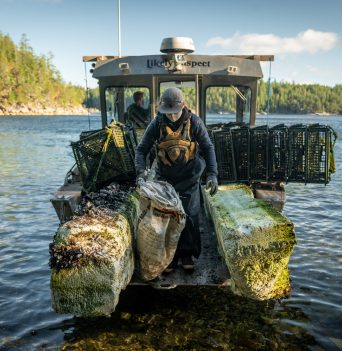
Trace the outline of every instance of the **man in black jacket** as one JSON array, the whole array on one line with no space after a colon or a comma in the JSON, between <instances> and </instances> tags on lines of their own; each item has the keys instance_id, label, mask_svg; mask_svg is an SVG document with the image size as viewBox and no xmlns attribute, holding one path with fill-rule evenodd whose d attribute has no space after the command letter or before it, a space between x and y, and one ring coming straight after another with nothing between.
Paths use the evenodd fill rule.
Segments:
<instances>
[{"instance_id":1,"label":"man in black jacket","mask_svg":"<svg viewBox=\"0 0 342 351\"><path fill-rule=\"evenodd\" d=\"M217 166L214 148L204 124L201 119L186 108L182 93L178 88L167 88L162 95L158 114L148 126L142 139L137 148L135 162L137 174L137 182L140 186L145 180L146 157L155 143L157 147L157 165L156 174L158 180L165 180L174 186L175 190L179 193L187 218L186 225L180 237L175 257L173 261L165 272L169 272L177 266L180 257L184 270L193 270L194 266L192 256L199 258L201 247L199 224L200 198L200 180L206 165L207 173L207 181L206 188L210 190L210 194L214 195L218 189L217 174ZM204 159L200 157L198 147L203 151Z\"/></svg>"},{"instance_id":2,"label":"man in black jacket","mask_svg":"<svg viewBox=\"0 0 342 351\"><path fill-rule=\"evenodd\" d=\"M141 91L136 91L133 95L133 97L134 103L130 105L127 109L127 122L137 128L144 128L148 125L149 119L149 110L144 108L144 93Z\"/></svg>"}]
</instances>

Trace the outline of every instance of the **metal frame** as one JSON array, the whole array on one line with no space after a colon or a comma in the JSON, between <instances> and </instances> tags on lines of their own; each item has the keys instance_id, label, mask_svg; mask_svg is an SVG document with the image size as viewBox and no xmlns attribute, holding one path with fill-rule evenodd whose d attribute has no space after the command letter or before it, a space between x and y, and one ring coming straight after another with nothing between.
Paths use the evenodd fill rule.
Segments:
<instances>
[{"instance_id":1,"label":"metal frame","mask_svg":"<svg viewBox=\"0 0 342 351\"><path fill-rule=\"evenodd\" d=\"M165 82L178 80L185 81L194 81L196 89L196 101L198 114L206 123L206 90L210 87L221 87L233 85L237 85L252 89L251 90L250 113L250 118L249 122L251 126L255 125L256 113L257 83L257 79L236 77L223 77L200 75L165 75L147 76L143 75L139 76L136 75L132 76L112 77L101 78L99 81L100 97L101 108L102 126L103 128L108 125L107 116L107 110L105 93L107 88L112 87L146 87L150 92L150 110L151 116L155 116L157 112L157 108L159 99L159 91L160 83ZM242 112L243 105L237 105L237 121L241 121L238 118L242 116L243 110ZM123 105L121 105L118 112L119 116L123 116L125 111L124 110Z\"/></svg>"},{"instance_id":2,"label":"metal frame","mask_svg":"<svg viewBox=\"0 0 342 351\"><path fill-rule=\"evenodd\" d=\"M206 122L206 89L211 86L243 86L251 88L250 125L254 125L256 116L257 82L263 76L259 61L273 61L274 57L270 55L187 55L150 55L148 56L107 57L101 56L86 56L82 58L86 62L96 62L93 72L93 77L99 80L102 123L103 128L107 125L105 90L111 86L142 86L150 89L151 116L156 116L159 94L159 86L160 82L179 80L186 81L195 81L196 90L197 110L200 117ZM237 118L241 117L242 106L237 105ZM119 110L119 116L123 116L123 106Z\"/></svg>"}]
</instances>

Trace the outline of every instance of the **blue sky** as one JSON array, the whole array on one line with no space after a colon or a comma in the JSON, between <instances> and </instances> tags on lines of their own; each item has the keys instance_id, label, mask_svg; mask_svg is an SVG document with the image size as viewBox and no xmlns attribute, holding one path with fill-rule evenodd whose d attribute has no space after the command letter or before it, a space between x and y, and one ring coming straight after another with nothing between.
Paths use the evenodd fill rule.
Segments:
<instances>
[{"instance_id":1,"label":"blue sky","mask_svg":"<svg viewBox=\"0 0 342 351\"><path fill-rule=\"evenodd\" d=\"M246 0L242 1L218 0L201 1L189 0L174 0L170 1L152 0L121 0L122 55L135 55L158 54L162 38L174 36L187 36L193 38L197 54L276 54L276 60L272 65L272 79L279 81L293 81L299 83L318 83L331 86L342 83L342 0ZM65 81L84 85L84 66L81 60L82 55L118 55L117 22L117 0L0 0L0 32L10 35L17 44L23 32L28 36L30 44L38 55L53 52L55 65L61 73ZM88 75L89 84L94 87L97 83ZM264 66L264 75L268 79L268 65Z\"/></svg>"}]
</instances>

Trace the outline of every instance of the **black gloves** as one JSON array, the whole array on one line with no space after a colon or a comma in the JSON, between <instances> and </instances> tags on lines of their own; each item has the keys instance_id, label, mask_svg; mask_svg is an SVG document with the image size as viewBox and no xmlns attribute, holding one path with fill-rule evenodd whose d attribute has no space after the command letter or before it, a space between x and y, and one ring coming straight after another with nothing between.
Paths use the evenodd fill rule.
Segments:
<instances>
[{"instance_id":1,"label":"black gloves","mask_svg":"<svg viewBox=\"0 0 342 351\"><path fill-rule=\"evenodd\" d=\"M218 188L218 184L217 177L214 175L209 175L207 178L206 186L206 190L210 189L210 195L212 196L217 193Z\"/></svg>"}]
</instances>

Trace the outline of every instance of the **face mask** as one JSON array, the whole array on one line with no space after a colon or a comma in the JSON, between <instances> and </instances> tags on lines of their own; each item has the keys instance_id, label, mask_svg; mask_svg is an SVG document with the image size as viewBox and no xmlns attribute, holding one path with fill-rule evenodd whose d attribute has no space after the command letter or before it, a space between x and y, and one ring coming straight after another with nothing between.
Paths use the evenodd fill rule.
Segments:
<instances>
[{"instance_id":1,"label":"face mask","mask_svg":"<svg viewBox=\"0 0 342 351\"><path fill-rule=\"evenodd\" d=\"M170 114L166 114L167 118L171 121L174 122L178 120L181 116L182 114L182 110L177 113Z\"/></svg>"}]
</instances>

